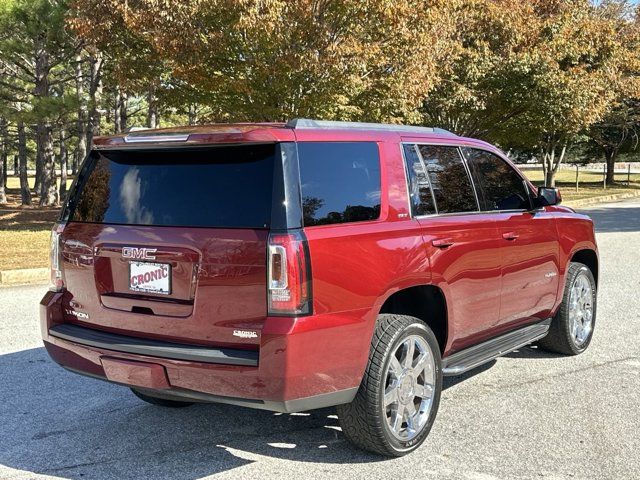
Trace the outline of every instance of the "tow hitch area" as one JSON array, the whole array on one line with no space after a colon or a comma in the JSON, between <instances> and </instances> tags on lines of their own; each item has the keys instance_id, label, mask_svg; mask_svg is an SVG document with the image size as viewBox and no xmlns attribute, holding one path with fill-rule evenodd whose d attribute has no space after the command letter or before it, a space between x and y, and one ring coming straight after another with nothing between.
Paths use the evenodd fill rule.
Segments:
<instances>
[{"instance_id":1,"label":"tow hitch area","mask_svg":"<svg viewBox=\"0 0 640 480\"><path fill-rule=\"evenodd\" d=\"M170 385L166 373L165 369L162 365L150 363L124 360L107 357L101 357L101 362L106 376L109 381L134 386L153 389L169 389Z\"/></svg>"}]
</instances>

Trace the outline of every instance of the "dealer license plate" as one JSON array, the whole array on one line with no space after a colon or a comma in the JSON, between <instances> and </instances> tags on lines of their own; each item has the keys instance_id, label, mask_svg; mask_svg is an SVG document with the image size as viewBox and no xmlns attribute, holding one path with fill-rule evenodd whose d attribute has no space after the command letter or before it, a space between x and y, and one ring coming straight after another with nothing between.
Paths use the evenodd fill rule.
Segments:
<instances>
[{"instance_id":1,"label":"dealer license plate","mask_svg":"<svg viewBox=\"0 0 640 480\"><path fill-rule=\"evenodd\" d=\"M143 262L133 261L129 263L129 287L130 291L169 295L171 292L171 264Z\"/></svg>"}]
</instances>

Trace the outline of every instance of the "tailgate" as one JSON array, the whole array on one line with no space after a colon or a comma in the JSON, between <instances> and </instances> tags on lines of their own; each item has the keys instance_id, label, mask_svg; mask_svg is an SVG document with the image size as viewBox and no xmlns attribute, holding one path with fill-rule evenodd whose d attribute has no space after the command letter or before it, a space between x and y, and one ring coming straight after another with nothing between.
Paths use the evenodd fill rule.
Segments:
<instances>
[{"instance_id":1,"label":"tailgate","mask_svg":"<svg viewBox=\"0 0 640 480\"><path fill-rule=\"evenodd\" d=\"M187 232L183 229L171 227L144 227L69 223L62 236L64 270L67 289L73 294L74 313L67 315L67 321L133 335L199 344L235 344L241 339L233 335L234 330L254 330L259 332L266 316L266 248L268 232L264 230L200 229ZM168 266L167 293L139 291L139 282L131 280L131 265L152 265ZM140 256L144 251L147 258L131 258L127 254L132 251ZM243 344L258 342L255 338L241 340Z\"/></svg>"}]
</instances>

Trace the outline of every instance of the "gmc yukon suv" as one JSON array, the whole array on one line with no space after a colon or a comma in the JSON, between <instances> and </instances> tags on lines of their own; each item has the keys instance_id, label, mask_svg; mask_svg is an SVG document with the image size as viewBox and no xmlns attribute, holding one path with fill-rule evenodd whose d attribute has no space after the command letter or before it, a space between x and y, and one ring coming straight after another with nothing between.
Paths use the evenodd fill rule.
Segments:
<instances>
[{"instance_id":1,"label":"gmc yukon suv","mask_svg":"<svg viewBox=\"0 0 640 480\"><path fill-rule=\"evenodd\" d=\"M52 287L40 303L43 342L52 359L71 371L130 387L144 402L176 408L198 402L218 402L282 412L295 412L336 405L344 436L360 447L387 456L400 456L417 448L429 434L439 406L443 376L460 374L534 341L543 349L570 355L582 353L591 341L595 321L598 257L592 220L560 204L557 189L533 186L498 149L486 143L430 128L296 119L287 123L220 125L147 131L97 139L80 172L51 239Z\"/></svg>"}]
</instances>

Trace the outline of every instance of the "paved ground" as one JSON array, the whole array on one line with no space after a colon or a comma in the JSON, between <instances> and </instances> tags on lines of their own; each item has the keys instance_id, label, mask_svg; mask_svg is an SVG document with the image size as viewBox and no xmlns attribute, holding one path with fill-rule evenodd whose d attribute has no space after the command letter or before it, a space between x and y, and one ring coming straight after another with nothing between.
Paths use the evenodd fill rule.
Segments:
<instances>
[{"instance_id":1,"label":"paved ground","mask_svg":"<svg viewBox=\"0 0 640 480\"><path fill-rule=\"evenodd\" d=\"M467 376L447 380L437 421L425 446L403 459L383 460L356 450L344 440L331 409L308 414L282 415L218 405L204 405L176 411L144 405L124 388L70 374L51 363L40 344L37 322L37 303L44 289L40 287L0 289L0 453L0 478L135 479L193 479L211 476L222 478L443 478L474 480L547 478L552 479L640 479L640 419L638 407L640 392L640 200L597 207L588 211L597 221L602 267L598 323L593 343L587 354L572 358L555 357L528 347Z\"/></svg>"}]
</instances>

